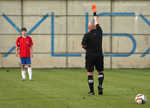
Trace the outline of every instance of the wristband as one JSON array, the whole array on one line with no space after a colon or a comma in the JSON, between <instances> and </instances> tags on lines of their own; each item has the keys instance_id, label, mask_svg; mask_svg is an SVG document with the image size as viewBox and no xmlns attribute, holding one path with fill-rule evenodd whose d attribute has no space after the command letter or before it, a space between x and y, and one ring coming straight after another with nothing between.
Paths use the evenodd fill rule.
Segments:
<instances>
[{"instance_id":1,"label":"wristband","mask_svg":"<svg viewBox=\"0 0 150 108\"><path fill-rule=\"evenodd\" d=\"M97 16L96 11L95 13L94 11L93 16Z\"/></svg>"}]
</instances>

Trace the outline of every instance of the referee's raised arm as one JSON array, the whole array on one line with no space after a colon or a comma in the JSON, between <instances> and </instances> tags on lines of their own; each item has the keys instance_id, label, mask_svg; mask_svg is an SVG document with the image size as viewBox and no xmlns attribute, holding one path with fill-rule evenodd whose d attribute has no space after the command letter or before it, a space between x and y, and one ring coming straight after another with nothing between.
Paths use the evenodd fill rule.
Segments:
<instances>
[{"instance_id":1,"label":"referee's raised arm","mask_svg":"<svg viewBox=\"0 0 150 108\"><path fill-rule=\"evenodd\" d=\"M98 16L94 14L94 19L95 27L98 23L99 25Z\"/></svg>"},{"instance_id":2,"label":"referee's raised arm","mask_svg":"<svg viewBox=\"0 0 150 108\"><path fill-rule=\"evenodd\" d=\"M93 13L94 19L94 24L96 27L97 32L102 36L102 31L103 33L101 26L100 28L98 17L96 13L96 12Z\"/></svg>"}]
</instances>

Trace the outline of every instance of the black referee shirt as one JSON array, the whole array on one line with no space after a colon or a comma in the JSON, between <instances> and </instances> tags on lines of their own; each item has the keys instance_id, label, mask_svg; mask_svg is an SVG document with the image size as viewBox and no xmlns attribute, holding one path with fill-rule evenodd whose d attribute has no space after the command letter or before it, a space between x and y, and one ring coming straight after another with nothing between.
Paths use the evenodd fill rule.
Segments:
<instances>
[{"instance_id":1,"label":"black referee shirt","mask_svg":"<svg viewBox=\"0 0 150 108\"><path fill-rule=\"evenodd\" d=\"M98 23L96 26L96 29L93 30L88 32L89 33L84 34L84 36L82 40L82 44L86 50L86 53L98 53L103 54L102 47L102 36L103 32L100 26L99 25Z\"/></svg>"}]
</instances>

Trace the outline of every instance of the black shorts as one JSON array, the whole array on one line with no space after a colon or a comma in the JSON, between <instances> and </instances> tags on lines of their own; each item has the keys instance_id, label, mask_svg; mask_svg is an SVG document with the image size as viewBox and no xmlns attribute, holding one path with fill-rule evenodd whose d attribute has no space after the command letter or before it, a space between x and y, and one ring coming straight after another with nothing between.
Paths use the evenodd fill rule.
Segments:
<instances>
[{"instance_id":1,"label":"black shorts","mask_svg":"<svg viewBox=\"0 0 150 108\"><path fill-rule=\"evenodd\" d=\"M95 54L91 53L93 54L86 54L86 68L88 72L93 72L94 71L94 67L95 67L97 71L103 71L104 69L104 59L103 54L97 54L93 53Z\"/></svg>"}]
</instances>

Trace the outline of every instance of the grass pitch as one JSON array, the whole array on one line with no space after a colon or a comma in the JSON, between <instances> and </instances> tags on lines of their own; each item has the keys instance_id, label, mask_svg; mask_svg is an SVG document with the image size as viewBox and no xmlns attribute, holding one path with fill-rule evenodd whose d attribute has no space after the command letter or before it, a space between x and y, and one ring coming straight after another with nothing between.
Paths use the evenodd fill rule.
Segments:
<instances>
[{"instance_id":1,"label":"grass pitch","mask_svg":"<svg viewBox=\"0 0 150 108\"><path fill-rule=\"evenodd\" d=\"M88 89L87 80L87 72L83 69L53 69L43 70L33 69L33 81L25 80L27 81L22 81L20 75L20 69L0 69L0 108L150 108L150 70L124 69L126 70L105 70L104 91L104 95L102 96L94 95L96 96L87 96ZM136 104L134 99L137 93L143 93L148 99L146 104L140 105ZM95 91L97 94L97 74L95 71Z\"/></svg>"}]
</instances>

